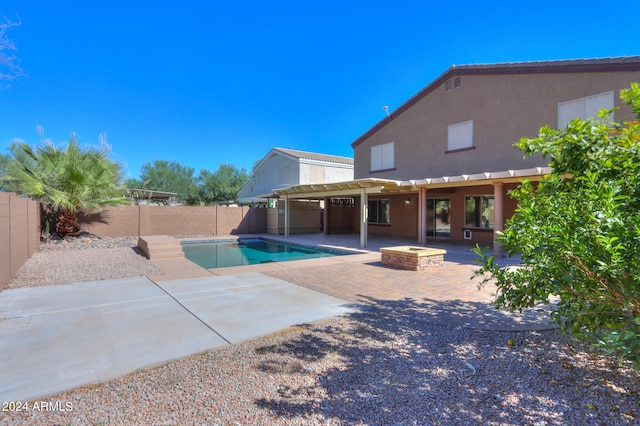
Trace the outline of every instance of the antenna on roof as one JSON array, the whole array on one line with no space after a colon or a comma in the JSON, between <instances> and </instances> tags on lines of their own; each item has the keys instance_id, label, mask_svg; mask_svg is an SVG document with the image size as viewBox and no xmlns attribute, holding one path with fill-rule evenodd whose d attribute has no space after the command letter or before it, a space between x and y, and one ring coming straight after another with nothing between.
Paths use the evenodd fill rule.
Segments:
<instances>
[{"instance_id":1,"label":"antenna on roof","mask_svg":"<svg viewBox=\"0 0 640 426\"><path fill-rule=\"evenodd\" d=\"M391 119L391 118L390 114L388 110L389 110L389 106L386 105L381 108L386 112L388 118Z\"/></svg>"}]
</instances>

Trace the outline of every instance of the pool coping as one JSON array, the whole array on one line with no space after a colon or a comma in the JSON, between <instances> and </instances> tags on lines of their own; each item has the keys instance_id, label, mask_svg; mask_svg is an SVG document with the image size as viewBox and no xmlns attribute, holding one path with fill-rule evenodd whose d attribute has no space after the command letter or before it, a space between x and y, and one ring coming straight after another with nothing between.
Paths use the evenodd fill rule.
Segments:
<instances>
[{"instance_id":1,"label":"pool coping","mask_svg":"<svg viewBox=\"0 0 640 426\"><path fill-rule=\"evenodd\" d=\"M380 253L367 250L358 250L345 247L322 245L302 244L291 241L285 241L274 236L259 234L245 234L238 236L176 237L171 237L182 245L184 241L190 243L236 241L241 238L257 238L294 245L317 247L327 250L332 250L350 253L350 254L312 259L294 260L283 262L273 262L261 264L236 266L207 269L200 266L185 257L160 259L152 259L151 262L163 273L159 275L150 275L149 278L155 281L166 281L189 278L200 278L214 276L234 275L246 273L282 271L303 268L311 266L333 265L356 262L360 263L379 262L381 258Z\"/></svg>"},{"instance_id":2,"label":"pool coping","mask_svg":"<svg viewBox=\"0 0 640 426\"><path fill-rule=\"evenodd\" d=\"M268 237L269 236L246 236L242 235L235 238L222 238L188 239L190 238L180 240L180 245L193 245L197 244L235 242L242 240L259 240L291 246L315 249L322 252L340 256L343 255L349 255L362 253L364 251L340 247L308 244Z\"/></svg>"}]
</instances>

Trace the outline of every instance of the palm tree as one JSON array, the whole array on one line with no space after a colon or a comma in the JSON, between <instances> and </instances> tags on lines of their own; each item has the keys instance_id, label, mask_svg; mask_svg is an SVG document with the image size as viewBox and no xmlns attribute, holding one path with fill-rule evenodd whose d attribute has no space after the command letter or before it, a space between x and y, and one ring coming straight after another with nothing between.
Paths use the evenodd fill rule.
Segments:
<instances>
[{"instance_id":1,"label":"palm tree","mask_svg":"<svg viewBox=\"0 0 640 426\"><path fill-rule=\"evenodd\" d=\"M19 194L29 196L47 205L56 216L56 232L61 236L78 236L80 229L77 217L78 210L95 211L104 207L124 204L128 201L122 195L120 185L123 166L110 160L107 148L80 147L73 134L66 149L60 149L48 141L42 146L34 149L24 142L12 146L14 157L7 166L2 176L3 185L11 187Z\"/></svg>"}]
</instances>

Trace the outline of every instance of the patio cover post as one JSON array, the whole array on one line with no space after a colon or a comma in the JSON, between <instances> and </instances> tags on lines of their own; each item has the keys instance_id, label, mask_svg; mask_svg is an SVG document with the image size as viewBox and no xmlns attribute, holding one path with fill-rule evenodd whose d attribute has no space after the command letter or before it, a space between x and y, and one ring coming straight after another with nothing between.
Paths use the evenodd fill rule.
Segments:
<instances>
[{"instance_id":1,"label":"patio cover post","mask_svg":"<svg viewBox=\"0 0 640 426\"><path fill-rule=\"evenodd\" d=\"M503 186L502 182L496 182L493 184L494 188L494 230L493 253L496 258L502 257L502 247L501 243L497 239L497 232L504 231L503 192Z\"/></svg>"},{"instance_id":2,"label":"patio cover post","mask_svg":"<svg viewBox=\"0 0 640 426\"><path fill-rule=\"evenodd\" d=\"M366 248L367 244L368 224L368 196L364 187L361 189L360 224L360 248Z\"/></svg>"},{"instance_id":3,"label":"patio cover post","mask_svg":"<svg viewBox=\"0 0 640 426\"><path fill-rule=\"evenodd\" d=\"M426 231L427 219L426 206L427 188L419 188L418 204L418 242L417 240L418 245L426 245Z\"/></svg>"},{"instance_id":4,"label":"patio cover post","mask_svg":"<svg viewBox=\"0 0 640 426\"><path fill-rule=\"evenodd\" d=\"M290 232L289 215L289 200L288 193L285 193L285 197L284 216L284 235L285 237L289 237Z\"/></svg>"},{"instance_id":5,"label":"patio cover post","mask_svg":"<svg viewBox=\"0 0 640 426\"><path fill-rule=\"evenodd\" d=\"M328 226L329 220L328 216L329 214L330 202L330 198L328 197L324 197L324 203L323 224L323 234L329 234Z\"/></svg>"}]
</instances>

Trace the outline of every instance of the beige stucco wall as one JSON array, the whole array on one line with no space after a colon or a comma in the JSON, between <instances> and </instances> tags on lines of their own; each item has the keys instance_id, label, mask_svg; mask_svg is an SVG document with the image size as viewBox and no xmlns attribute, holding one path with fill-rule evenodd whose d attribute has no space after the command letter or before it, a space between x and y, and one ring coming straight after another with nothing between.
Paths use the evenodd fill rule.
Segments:
<instances>
[{"instance_id":1,"label":"beige stucco wall","mask_svg":"<svg viewBox=\"0 0 640 426\"><path fill-rule=\"evenodd\" d=\"M444 83L401 114L392 117L388 124L354 148L355 178L375 177L401 180L448 176L544 166L548 163L540 157L522 159L522 152L511 145L523 137L534 137L542 125L557 126L557 103L614 90L616 106L620 107L613 118L617 120L633 117L632 111L619 100L619 91L629 86L631 82L640 81L640 71L636 72L508 75L461 76L461 87L445 91ZM473 120L473 141L475 149L458 152L446 153L448 125ZM371 146L395 141L395 169L381 172L371 171Z\"/></svg>"}]
</instances>

